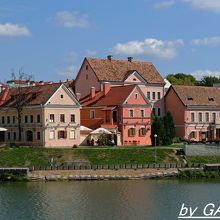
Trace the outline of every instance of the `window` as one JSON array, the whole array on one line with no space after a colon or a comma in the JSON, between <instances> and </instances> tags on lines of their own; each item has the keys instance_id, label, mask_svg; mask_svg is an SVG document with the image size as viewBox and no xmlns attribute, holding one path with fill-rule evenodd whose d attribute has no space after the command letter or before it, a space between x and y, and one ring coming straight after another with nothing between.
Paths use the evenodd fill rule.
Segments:
<instances>
[{"instance_id":1,"label":"window","mask_svg":"<svg viewBox=\"0 0 220 220\"><path fill-rule=\"evenodd\" d=\"M10 116L7 116L7 124L10 124Z\"/></svg>"},{"instance_id":2,"label":"window","mask_svg":"<svg viewBox=\"0 0 220 220\"><path fill-rule=\"evenodd\" d=\"M140 117L143 118L144 118L145 114L143 113L145 113L143 109L141 109L140 112Z\"/></svg>"},{"instance_id":3,"label":"window","mask_svg":"<svg viewBox=\"0 0 220 220\"><path fill-rule=\"evenodd\" d=\"M156 114L156 111L154 107L152 111L153 116L157 115Z\"/></svg>"},{"instance_id":4,"label":"window","mask_svg":"<svg viewBox=\"0 0 220 220\"><path fill-rule=\"evenodd\" d=\"M75 130L70 130L70 139L75 139Z\"/></svg>"},{"instance_id":5,"label":"window","mask_svg":"<svg viewBox=\"0 0 220 220\"><path fill-rule=\"evenodd\" d=\"M88 65L86 65L86 70L88 70Z\"/></svg>"},{"instance_id":6,"label":"window","mask_svg":"<svg viewBox=\"0 0 220 220\"><path fill-rule=\"evenodd\" d=\"M96 115L95 114L95 110L91 110L90 113L90 118L93 119L94 119Z\"/></svg>"},{"instance_id":7,"label":"window","mask_svg":"<svg viewBox=\"0 0 220 220\"><path fill-rule=\"evenodd\" d=\"M88 74L86 74L86 80L88 80Z\"/></svg>"},{"instance_id":8,"label":"window","mask_svg":"<svg viewBox=\"0 0 220 220\"><path fill-rule=\"evenodd\" d=\"M129 117L134 117L134 111L135 110L131 109L129 111Z\"/></svg>"},{"instance_id":9,"label":"window","mask_svg":"<svg viewBox=\"0 0 220 220\"><path fill-rule=\"evenodd\" d=\"M50 114L49 118L49 122L54 123L55 121L55 115L54 114Z\"/></svg>"},{"instance_id":10,"label":"window","mask_svg":"<svg viewBox=\"0 0 220 220\"><path fill-rule=\"evenodd\" d=\"M135 98L137 101L138 97L138 93L135 93Z\"/></svg>"},{"instance_id":11,"label":"window","mask_svg":"<svg viewBox=\"0 0 220 220\"><path fill-rule=\"evenodd\" d=\"M71 114L70 122L71 121L73 123L75 123L75 114Z\"/></svg>"},{"instance_id":12,"label":"window","mask_svg":"<svg viewBox=\"0 0 220 220\"><path fill-rule=\"evenodd\" d=\"M9 131L7 134L8 138L9 141L11 138L11 133Z\"/></svg>"},{"instance_id":13,"label":"window","mask_svg":"<svg viewBox=\"0 0 220 220\"><path fill-rule=\"evenodd\" d=\"M128 136L131 137L135 136L135 128L129 128L128 131Z\"/></svg>"},{"instance_id":14,"label":"window","mask_svg":"<svg viewBox=\"0 0 220 220\"><path fill-rule=\"evenodd\" d=\"M62 98L60 99L63 99L64 95L62 93L60 97Z\"/></svg>"},{"instance_id":15,"label":"window","mask_svg":"<svg viewBox=\"0 0 220 220\"><path fill-rule=\"evenodd\" d=\"M25 123L28 123L28 117L29 116L25 115Z\"/></svg>"},{"instance_id":16,"label":"window","mask_svg":"<svg viewBox=\"0 0 220 220\"><path fill-rule=\"evenodd\" d=\"M117 112L115 109L113 112L113 123L116 123L118 121L118 117Z\"/></svg>"},{"instance_id":17,"label":"window","mask_svg":"<svg viewBox=\"0 0 220 220\"><path fill-rule=\"evenodd\" d=\"M150 101L150 92L147 92L147 97Z\"/></svg>"},{"instance_id":18,"label":"window","mask_svg":"<svg viewBox=\"0 0 220 220\"><path fill-rule=\"evenodd\" d=\"M30 115L30 122L33 123L34 122L34 118L33 115Z\"/></svg>"},{"instance_id":19,"label":"window","mask_svg":"<svg viewBox=\"0 0 220 220\"><path fill-rule=\"evenodd\" d=\"M65 121L65 115L64 114L60 114L60 122L64 123Z\"/></svg>"},{"instance_id":20,"label":"window","mask_svg":"<svg viewBox=\"0 0 220 220\"><path fill-rule=\"evenodd\" d=\"M49 133L49 137L50 141L51 139L55 139L55 132L52 130L50 130Z\"/></svg>"},{"instance_id":21,"label":"window","mask_svg":"<svg viewBox=\"0 0 220 220\"><path fill-rule=\"evenodd\" d=\"M17 139L16 134L16 132L13 132L13 140L15 141Z\"/></svg>"},{"instance_id":22,"label":"window","mask_svg":"<svg viewBox=\"0 0 220 220\"><path fill-rule=\"evenodd\" d=\"M139 136L143 137L144 136L146 135L146 128L140 128L139 132Z\"/></svg>"},{"instance_id":23,"label":"window","mask_svg":"<svg viewBox=\"0 0 220 220\"><path fill-rule=\"evenodd\" d=\"M5 118L6 117L2 116L2 124L5 124Z\"/></svg>"},{"instance_id":24,"label":"window","mask_svg":"<svg viewBox=\"0 0 220 220\"><path fill-rule=\"evenodd\" d=\"M37 116L37 123L40 123L40 120L41 118L39 114Z\"/></svg>"},{"instance_id":25,"label":"window","mask_svg":"<svg viewBox=\"0 0 220 220\"><path fill-rule=\"evenodd\" d=\"M155 100L156 98L155 92L153 92L152 95L152 99Z\"/></svg>"},{"instance_id":26,"label":"window","mask_svg":"<svg viewBox=\"0 0 220 220\"><path fill-rule=\"evenodd\" d=\"M214 122L216 119L216 113L212 113L212 121Z\"/></svg>"},{"instance_id":27,"label":"window","mask_svg":"<svg viewBox=\"0 0 220 220\"><path fill-rule=\"evenodd\" d=\"M202 113L200 111L198 114L198 121L201 122L202 122Z\"/></svg>"},{"instance_id":28,"label":"window","mask_svg":"<svg viewBox=\"0 0 220 220\"><path fill-rule=\"evenodd\" d=\"M191 122L195 122L195 113L193 112L191 112Z\"/></svg>"},{"instance_id":29,"label":"window","mask_svg":"<svg viewBox=\"0 0 220 220\"><path fill-rule=\"evenodd\" d=\"M65 131L58 131L58 139L66 139L67 137L67 132Z\"/></svg>"},{"instance_id":30,"label":"window","mask_svg":"<svg viewBox=\"0 0 220 220\"><path fill-rule=\"evenodd\" d=\"M16 122L16 117L14 115L12 118L13 124L17 123Z\"/></svg>"},{"instance_id":31,"label":"window","mask_svg":"<svg viewBox=\"0 0 220 220\"><path fill-rule=\"evenodd\" d=\"M206 122L209 122L209 112L206 112L205 114L205 118Z\"/></svg>"},{"instance_id":32,"label":"window","mask_svg":"<svg viewBox=\"0 0 220 220\"><path fill-rule=\"evenodd\" d=\"M192 138L196 138L196 132L194 131L192 131L190 135L191 137Z\"/></svg>"},{"instance_id":33,"label":"window","mask_svg":"<svg viewBox=\"0 0 220 220\"><path fill-rule=\"evenodd\" d=\"M39 132L37 132L37 140L40 140L41 138L41 133Z\"/></svg>"},{"instance_id":34,"label":"window","mask_svg":"<svg viewBox=\"0 0 220 220\"><path fill-rule=\"evenodd\" d=\"M158 92L157 93L158 100L161 99L161 94L162 93Z\"/></svg>"},{"instance_id":35,"label":"window","mask_svg":"<svg viewBox=\"0 0 220 220\"><path fill-rule=\"evenodd\" d=\"M161 114L161 110L162 109L158 108L158 114L156 115L160 116Z\"/></svg>"}]
</instances>

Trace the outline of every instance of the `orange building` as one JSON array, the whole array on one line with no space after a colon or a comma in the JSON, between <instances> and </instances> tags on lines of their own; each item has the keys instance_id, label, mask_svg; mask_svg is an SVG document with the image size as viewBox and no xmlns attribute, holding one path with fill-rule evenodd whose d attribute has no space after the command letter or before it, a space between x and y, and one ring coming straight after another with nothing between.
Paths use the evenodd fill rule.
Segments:
<instances>
[{"instance_id":1,"label":"orange building","mask_svg":"<svg viewBox=\"0 0 220 220\"><path fill-rule=\"evenodd\" d=\"M81 124L92 129L95 129L101 127L105 128L109 130L114 134L114 138L118 145L151 145L151 141L150 137L151 131L151 127L150 123L151 119L151 107L140 88L136 85L120 86L115 87L111 87L110 83L103 83L103 90L96 92L94 87L91 88L89 95L79 101L82 107L81 112Z\"/></svg>"}]
</instances>

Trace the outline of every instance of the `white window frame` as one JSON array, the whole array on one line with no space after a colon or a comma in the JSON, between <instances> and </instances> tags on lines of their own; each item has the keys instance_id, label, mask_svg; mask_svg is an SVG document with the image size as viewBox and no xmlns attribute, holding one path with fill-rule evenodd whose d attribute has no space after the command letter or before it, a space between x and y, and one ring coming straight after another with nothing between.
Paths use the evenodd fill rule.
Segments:
<instances>
[{"instance_id":1,"label":"white window frame","mask_svg":"<svg viewBox=\"0 0 220 220\"><path fill-rule=\"evenodd\" d=\"M55 130L49 130L49 140L54 140L55 138ZM51 133L53 133L53 137L52 138Z\"/></svg>"},{"instance_id":2,"label":"white window frame","mask_svg":"<svg viewBox=\"0 0 220 220\"><path fill-rule=\"evenodd\" d=\"M70 139L76 139L76 130L74 129L75 130L71 129L73 130L70 130L69 136L70 134ZM73 136L73 134L74 134L74 135Z\"/></svg>"}]
</instances>

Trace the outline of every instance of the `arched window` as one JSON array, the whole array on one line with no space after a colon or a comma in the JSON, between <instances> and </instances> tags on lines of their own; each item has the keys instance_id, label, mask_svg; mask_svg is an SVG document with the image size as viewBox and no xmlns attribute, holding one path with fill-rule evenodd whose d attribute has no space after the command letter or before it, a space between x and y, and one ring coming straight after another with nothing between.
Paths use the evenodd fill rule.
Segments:
<instances>
[{"instance_id":1,"label":"arched window","mask_svg":"<svg viewBox=\"0 0 220 220\"><path fill-rule=\"evenodd\" d=\"M128 131L128 136L131 137L135 136L135 128L129 128Z\"/></svg>"},{"instance_id":2,"label":"arched window","mask_svg":"<svg viewBox=\"0 0 220 220\"><path fill-rule=\"evenodd\" d=\"M140 128L139 132L139 136L143 136L142 137L146 135L146 128Z\"/></svg>"}]
</instances>

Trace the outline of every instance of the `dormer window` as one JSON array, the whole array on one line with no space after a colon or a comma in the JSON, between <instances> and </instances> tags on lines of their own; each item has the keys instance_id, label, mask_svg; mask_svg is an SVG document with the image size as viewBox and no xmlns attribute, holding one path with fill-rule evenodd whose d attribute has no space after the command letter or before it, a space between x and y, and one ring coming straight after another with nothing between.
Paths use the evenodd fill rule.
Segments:
<instances>
[{"instance_id":1,"label":"dormer window","mask_svg":"<svg viewBox=\"0 0 220 220\"><path fill-rule=\"evenodd\" d=\"M193 98L191 97L187 97L187 100L192 101L193 101Z\"/></svg>"},{"instance_id":2,"label":"dormer window","mask_svg":"<svg viewBox=\"0 0 220 220\"><path fill-rule=\"evenodd\" d=\"M136 81L136 78L133 78L133 81Z\"/></svg>"},{"instance_id":3,"label":"dormer window","mask_svg":"<svg viewBox=\"0 0 220 220\"><path fill-rule=\"evenodd\" d=\"M214 98L213 97L209 97L208 100L210 101L214 101Z\"/></svg>"},{"instance_id":4,"label":"dormer window","mask_svg":"<svg viewBox=\"0 0 220 220\"><path fill-rule=\"evenodd\" d=\"M64 97L62 93L60 97L62 98L61 99L63 99L63 98Z\"/></svg>"}]
</instances>

